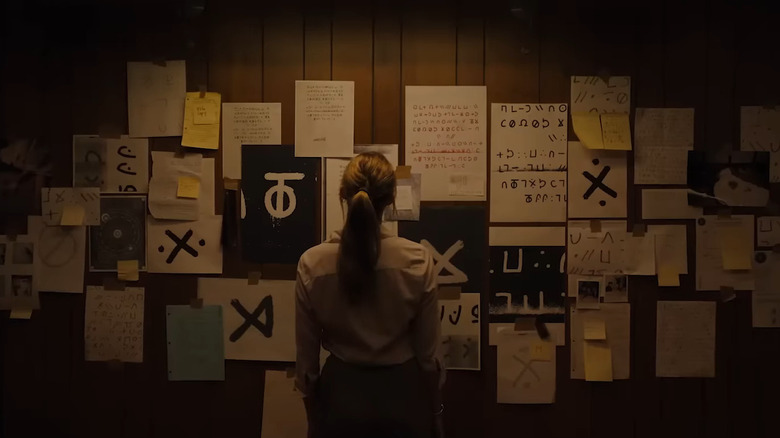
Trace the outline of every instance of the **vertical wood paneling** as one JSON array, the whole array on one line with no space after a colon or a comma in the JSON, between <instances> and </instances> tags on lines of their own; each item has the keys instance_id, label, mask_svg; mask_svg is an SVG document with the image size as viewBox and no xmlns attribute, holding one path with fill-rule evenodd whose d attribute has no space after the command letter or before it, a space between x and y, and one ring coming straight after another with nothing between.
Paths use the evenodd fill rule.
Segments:
<instances>
[{"instance_id":1,"label":"vertical wood paneling","mask_svg":"<svg viewBox=\"0 0 780 438\"><path fill-rule=\"evenodd\" d=\"M392 0L376 2L374 9L373 58L373 122L372 143L382 143L399 144L399 162L404 163L404 146L401 140L402 122L402 110L401 106L403 91L401 83L401 17L397 8L392 7Z\"/></svg>"},{"instance_id":2,"label":"vertical wood paneling","mask_svg":"<svg viewBox=\"0 0 780 438\"><path fill-rule=\"evenodd\" d=\"M484 38L484 27L485 23L484 14L484 4L471 0L461 0L459 4L456 27L456 69L456 85L484 85L485 81L484 72L485 57L484 50L485 43Z\"/></svg>"},{"instance_id":3,"label":"vertical wood paneling","mask_svg":"<svg viewBox=\"0 0 780 438\"><path fill-rule=\"evenodd\" d=\"M488 101L509 103L526 102L539 102L539 43L535 20L537 18L533 9L526 7L520 12L518 8L511 9L507 3L496 2L488 5L485 21L485 83L488 87Z\"/></svg>"},{"instance_id":4,"label":"vertical wood paneling","mask_svg":"<svg viewBox=\"0 0 780 438\"><path fill-rule=\"evenodd\" d=\"M332 12L329 2L308 1L304 3L303 13L304 19L304 79L309 80L331 80L331 64L332 34L331 30Z\"/></svg>"}]
</instances>

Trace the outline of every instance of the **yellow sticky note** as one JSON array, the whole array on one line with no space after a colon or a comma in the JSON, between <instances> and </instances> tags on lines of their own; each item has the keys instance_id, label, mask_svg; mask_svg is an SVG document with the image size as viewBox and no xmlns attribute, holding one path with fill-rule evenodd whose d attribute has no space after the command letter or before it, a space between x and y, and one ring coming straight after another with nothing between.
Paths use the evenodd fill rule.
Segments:
<instances>
[{"instance_id":1,"label":"yellow sticky note","mask_svg":"<svg viewBox=\"0 0 780 438\"><path fill-rule=\"evenodd\" d=\"M601 124L603 144L605 149L616 150L625 150L627 151L632 149L630 123L628 114L616 113L607 113L601 115Z\"/></svg>"},{"instance_id":2,"label":"yellow sticky note","mask_svg":"<svg viewBox=\"0 0 780 438\"><path fill-rule=\"evenodd\" d=\"M751 255L752 251L752 242L753 236L749 232L745 233L745 227L741 226L741 221L732 219L718 221L718 227L721 250L723 269L728 270L752 270L752 264Z\"/></svg>"},{"instance_id":3,"label":"yellow sticky note","mask_svg":"<svg viewBox=\"0 0 780 438\"><path fill-rule=\"evenodd\" d=\"M33 310L31 309L12 309L9 318L12 319L24 319L29 320L31 317Z\"/></svg>"},{"instance_id":4,"label":"yellow sticky note","mask_svg":"<svg viewBox=\"0 0 780 438\"><path fill-rule=\"evenodd\" d=\"M204 97L200 97L200 92L188 92L186 95L184 113L184 120L181 145L189 147L207 149L218 149L219 145L221 94L212 92L205 93Z\"/></svg>"},{"instance_id":5,"label":"yellow sticky note","mask_svg":"<svg viewBox=\"0 0 780 438\"><path fill-rule=\"evenodd\" d=\"M200 194L200 181L198 178L186 176L183 176L178 179L177 197L184 198L198 199Z\"/></svg>"},{"instance_id":6,"label":"yellow sticky note","mask_svg":"<svg viewBox=\"0 0 780 438\"><path fill-rule=\"evenodd\" d=\"M598 113L573 113L572 116L573 128L578 138L583 146L589 149L604 149L602 134L601 120Z\"/></svg>"},{"instance_id":7,"label":"yellow sticky note","mask_svg":"<svg viewBox=\"0 0 780 438\"><path fill-rule=\"evenodd\" d=\"M62 211L60 225L65 226L80 226L84 224L85 212L84 207L80 205L65 205Z\"/></svg>"},{"instance_id":8,"label":"yellow sticky note","mask_svg":"<svg viewBox=\"0 0 780 438\"><path fill-rule=\"evenodd\" d=\"M606 329L604 320L599 318L588 318L584 320L584 340L607 340Z\"/></svg>"},{"instance_id":9,"label":"yellow sticky note","mask_svg":"<svg viewBox=\"0 0 780 438\"><path fill-rule=\"evenodd\" d=\"M680 286L679 274L674 266L664 264L658 266L658 286L665 287L676 287Z\"/></svg>"},{"instance_id":10,"label":"yellow sticky note","mask_svg":"<svg viewBox=\"0 0 780 438\"><path fill-rule=\"evenodd\" d=\"M607 342L603 341L585 341L584 349L585 377L585 381L613 381L612 364L612 359L611 350Z\"/></svg>"},{"instance_id":11,"label":"yellow sticky note","mask_svg":"<svg viewBox=\"0 0 780 438\"><path fill-rule=\"evenodd\" d=\"M117 260L117 279L125 281L138 281L139 277L138 270L138 260Z\"/></svg>"},{"instance_id":12,"label":"yellow sticky note","mask_svg":"<svg viewBox=\"0 0 780 438\"><path fill-rule=\"evenodd\" d=\"M555 346L552 342L548 342L543 340L536 340L531 343L531 360L540 361L552 361L554 356L554 352Z\"/></svg>"}]
</instances>

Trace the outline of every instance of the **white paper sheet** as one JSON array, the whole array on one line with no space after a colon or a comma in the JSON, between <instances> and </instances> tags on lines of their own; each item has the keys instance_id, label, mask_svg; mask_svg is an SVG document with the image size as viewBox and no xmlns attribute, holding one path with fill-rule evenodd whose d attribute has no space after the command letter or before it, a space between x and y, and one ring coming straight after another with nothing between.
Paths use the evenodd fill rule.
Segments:
<instances>
[{"instance_id":1,"label":"white paper sheet","mask_svg":"<svg viewBox=\"0 0 780 438\"><path fill-rule=\"evenodd\" d=\"M635 113L634 134L635 141L634 154L634 184L687 184L687 150L693 150L694 144L694 108L637 108Z\"/></svg>"},{"instance_id":2,"label":"white paper sheet","mask_svg":"<svg viewBox=\"0 0 780 438\"><path fill-rule=\"evenodd\" d=\"M571 105L570 112L575 113L586 113L590 112L605 113L630 113L631 81L630 76L613 76L608 78L608 83L598 76L571 76Z\"/></svg>"},{"instance_id":3,"label":"white paper sheet","mask_svg":"<svg viewBox=\"0 0 780 438\"><path fill-rule=\"evenodd\" d=\"M528 335L524 336L501 336L497 344L497 403L526 404L550 404L555 402L556 371L555 347L552 348L553 353L551 361L542 361L533 359L531 351L532 343L540 341L537 335Z\"/></svg>"},{"instance_id":4,"label":"white paper sheet","mask_svg":"<svg viewBox=\"0 0 780 438\"><path fill-rule=\"evenodd\" d=\"M755 286L753 271L727 271L723 269L723 263L720 237L717 223L719 219L714 215L704 215L696 223L696 289L702 291L720 290L722 286L731 287L736 290L753 290ZM746 236L753 236L754 220L753 216L747 215L730 216L732 220L739 220Z\"/></svg>"},{"instance_id":5,"label":"white paper sheet","mask_svg":"<svg viewBox=\"0 0 780 438\"><path fill-rule=\"evenodd\" d=\"M414 201L413 197L412 186L410 185L397 185L396 193L395 206L396 210L403 211L412 210Z\"/></svg>"},{"instance_id":6,"label":"white paper sheet","mask_svg":"<svg viewBox=\"0 0 780 438\"><path fill-rule=\"evenodd\" d=\"M756 230L757 236L757 246L762 247L768 247L780 244L780 216L767 216L763 217L757 217L757 226Z\"/></svg>"},{"instance_id":7,"label":"white paper sheet","mask_svg":"<svg viewBox=\"0 0 780 438\"><path fill-rule=\"evenodd\" d=\"M569 221L568 226L567 257L568 273L576 275L599 276L610 274L655 275L655 240L653 234L637 237L626 231L626 221L600 221L602 231L592 232L588 221Z\"/></svg>"},{"instance_id":8,"label":"white paper sheet","mask_svg":"<svg viewBox=\"0 0 780 438\"><path fill-rule=\"evenodd\" d=\"M491 103L492 120L491 125L491 172L538 171L565 171L567 167L567 147L568 105L564 103L535 104L511 104Z\"/></svg>"},{"instance_id":9,"label":"white paper sheet","mask_svg":"<svg viewBox=\"0 0 780 438\"><path fill-rule=\"evenodd\" d=\"M441 350L444 363L447 369L480 370L480 328L479 317L480 293L462 293L458 300L439 300L441 325Z\"/></svg>"},{"instance_id":10,"label":"white paper sheet","mask_svg":"<svg viewBox=\"0 0 780 438\"><path fill-rule=\"evenodd\" d=\"M325 223L323 229L323 238L327 239L334 231L339 230L343 227L346 216L346 204L342 209L342 204L339 195L341 181L345 168L351 159L333 158L328 158L324 160L325 164L325 180L324 189L325 195L323 205L323 215ZM377 152L383 154L395 168L398 164L398 145L355 145L353 155L356 155L367 152ZM385 225L395 228L395 224L388 224Z\"/></svg>"},{"instance_id":11,"label":"white paper sheet","mask_svg":"<svg viewBox=\"0 0 780 438\"><path fill-rule=\"evenodd\" d=\"M521 172L491 172L490 221L495 222L562 222L566 220L567 195L566 185L567 179L567 173L563 171L544 172L540 171L525 171Z\"/></svg>"},{"instance_id":12,"label":"white paper sheet","mask_svg":"<svg viewBox=\"0 0 780 438\"><path fill-rule=\"evenodd\" d=\"M215 167L213 158L202 158L201 154L186 154L182 157L178 157L172 152L152 151L152 177L149 184L149 210L152 216L158 219L181 220L196 220L202 215L208 216L214 214ZM198 199L182 198L177 198L178 180L182 175L200 179L200 195Z\"/></svg>"},{"instance_id":13,"label":"white paper sheet","mask_svg":"<svg viewBox=\"0 0 780 438\"><path fill-rule=\"evenodd\" d=\"M780 182L780 109L776 108L767 108L759 106L743 106L741 109L740 149L743 151L766 151L770 153L770 182Z\"/></svg>"},{"instance_id":14,"label":"white paper sheet","mask_svg":"<svg viewBox=\"0 0 780 438\"><path fill-rule=\"evenodd\" d=\"M41 189L41 205L42 219L44 224L52 226L59 226L62 218L62 212L66 206L80 206L84 211L84 222L82 225L100 225L100 189L96 188L73 188L69 187L55 188L45 187Z\"/></svg>"},{"instance_id":15,"label":"white paper sheet","mask_svg":"<svg viewBox=\"0 0 780 438\"><path fill-rule=\"evenodd\" d=\"M128 287L124 291L114 290L105 290L100 286L87 286L86 292L84 341L85 351L85 361L105 361L116 360L139 363L143 362L144 328L144 288L138 287Z\"/></svg>"},{"instance_id":16,"label":"white paper sheet","mask_svg":"<svg viewBox=\"0 0 780 438\"><path fill-rule=\"evenodd\" d=\"M77 134L72 136L73 162L73 187L102 187L105 178L106 164L106 139L101 138L97 135L81 135Z\"/></svg>"},{"instance_id":17,"label":"white paper sheet","mask_svg":"<svg viewBox=\"0 0 780 438\"><path fill-rule=\"evenodd\" d=\"M354 135L354 81L295 81L296 94L295 121L295 156L300 157L349 157L353 155Z\"/></svg>"},{"instance_id":18,"label":"white paper sheet","mask_svg":"<svg viewBox=\"0 0 780 438\"><path fill-rule=\"evenodd\" d=\"M226 359L294 362L296 349L295 338L295 282L282 280L260 280L258 285L249 285L247 279L211 278L198 278L198 296L203 299L204 304L222 305L223 309ZM242 313L248 314L250 318L245 318ZM252 314L257 314L256 320Z\"/></svg>"},{"instance_id":19,"label":"white paper sheet","mask_svg":"<svg viewBox=\"0 0 780 438\"><path fill-rule=\"evenodd\" d=\"M715 377L716 302L676 301L657 301L656 372L656 377Z\"/></svg>"},{"instance_id":20,"label":"white paper sheet","mask_svg":"<svg viewBox=\"0 0 780 438\"><path fill-rule=\"evenodd\" d=\"M611 350L613 378L615 380L624 380L630 378L630 303L602 303L599 310L582 310L570 307L571 325L570 333L571 343L571 379L585 379L584 344L584 320L589 319L600 319L604 321L607 333L607 342Z\"/></svg>"},{"instance_id":21,"label":"white paper sheet","mask_svg":"<svg viewBox=\"0 0 780 438\"><path fill-rule=\"evenodd\" d=\"M486 86L407 86L405 92L405 164L412 166L413 173L422 173L422 201L444 200L480 201L485 199L487 143L486 104ZM465 176L472 179L472 185L482 185L481 195L472 186L471 193L450 193L450 177Z\"/></svg>"},{"instance_id":22,"label":"white paper sheet","mask_svg":"<svg viewBox=\"0 0 780 438\"><path fill-rule=\"evenodd\" d=\"M580 142L569 142L569 185L568 214L569 218L619 218L626 217L627 189L627 168L625 152L617 151L593 150L583 147Z\"/></svg>"},{"instance_id":23,"label":"white paper sheet","mask_svg":"<svg viewBox=\"0 0 780 438\"><path fill-rule=\"evenodd\" d=\"M755 253L753 263L753 270L755 277L755 289L752 293L752 326L755 328L776 328L780 327L780 254L768 251L760 251Z\"/></svg>"},{"instance_id":24,"label":"white paper sheet","mask_svg":"<svg viewBox=\"0 0 780 438\"><path fill-rule=\"evenodd\" d=\"M148 216L147 223L148 273L187 273L218 274L222 273L223 254L221 244L222 216L202 216L196 221L161 221Z\"/></svg>"},{"instance_id":25,"label":"white paper sheet","mask_svg":"<svg viewBox=\"0 0 780 438\"><path fill-rule=\"evenodd\" d=\"M245 144L250 145L281 145L281 103L222 103L222 154L223 178L241 179L241 146Z\"/></svg>"},{"instance_id":26,"label":"white paper sheet","mask_svg":"<svg viewBox=\"0 0 780 438\"><path fill-rule=\"evenodd\" d=\"M131 192L148 193L149 167L148 161L149 153L149 146L148 139L142 138L124 138L120 139L106 139L106 169L102 190L106 193L114 193Z\"/></svg>"},{"instance_id":27,"label":"white paper sheet","mask_svg":"<svg viewBox=\"0 0 780 438\"><path fill-rule=\"evenodd\" d=\"M86 227L64 227L54 226L50 227L43 225L42 218L38 216L29 216L28 221L28 234L35 243L35 276L37 280L39 290L51 292L84 293L84 274L86 247Z\"/></svg>"},{"instance_id":28,"label":"white paper sheet","mask_svg":"<svg viewBox=\"0 0 780 438\"><path fill-rule=\"evenodd\" d=\"M647 228L648 234L655 235L655 255L656 265L659 271L661 265L667 265L673 267L678 274L688 274L687 239L687 229L685 225L649 225Z\"/></svg>"},{"instance_id":29,"label":"white paper sheet","mask_svg":"<svg viewBox=\"0 0 780 438\"><path fill-rule=\"evenodd\" d=\"M127 85L129 133L131 137L158 137L181 136L183 127L184 107L186 92L186 67L185 61L167 61L164 67L150 62L127 62Z\"/></svg>"},{"instance_id":30,"label":"white paper sheet","mask_svg":"<svg viewBox=\"0 0 780 438\"><path fill-rule=\"evenodd\" d=\"M34 238L29 235L17 235L13 241L6 236L0 236L0 309L25 310L36 309L40 308L38 290L38 277L35 271L35 255L37 251Z\"/></svg>"},{"instance_id":31,"label":"white paper sheet","mask_svg":"<svg viewBox=\"0 0 780 438\"><path fill-rule=\"evenodd\" d=\"M695 219L702 215L703 208L688 205L688 189L643 189L641 197L642 199L642 219Z\"/></svg>"},{"instance_id":32,"label":"white paper sheet","mask_svg":"<svg viewBox=\"0 0 780 438\"><path fill-rule=\"evenodd\" d=\"M503 336L523 336L530 335L537 337L535 330L530 332L514 330L515 323L488 323L489 331L488 337L490 346L496 346ZM545 326L550 334L550 340L555 343L556 346L566 346L566 334L565 323L545 323Z\"/></svg>"},{"instance_id":33,"label":"white paper sheet","mask_svg":"<svg viewBox=\"0 0 780 438\"><path fill-rule=\"evenodd\" d=\"M263 401L261 438L307 438L308 424L302 395L295 387L295 376L288 377L286 371L266 370Z\"/></svg>"}]
</instances>

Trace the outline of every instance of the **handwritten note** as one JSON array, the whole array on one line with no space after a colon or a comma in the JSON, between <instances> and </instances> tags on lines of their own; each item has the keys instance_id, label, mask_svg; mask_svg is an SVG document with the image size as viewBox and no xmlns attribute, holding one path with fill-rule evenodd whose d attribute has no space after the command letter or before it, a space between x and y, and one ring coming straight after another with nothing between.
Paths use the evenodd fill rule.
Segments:
<instances>
[{"instance_id":1,"label":"handwritten note","mask_svg":"<svg viewBox=\"0 0 780 438\"><path fill-rule=\"evenodd\" d=\"M607 341L592 341L586 340L584 343L584 356L585 380L590 381L609 382L613 381L612 356L612 351Z\"/></svg>"},{"instance_id":2,"label":"handwritten note","mask_svg":"<svg viewBox=\"0 0 780 438\"><path fill-rule=\"evenodd\" d=\"M656 264L660 275L661 267L666 266L671 267L673 271L679 274L688 274L687 237L687 229L685 225L649 225L646 232L654 236Z\"/></svg>"},{"instance_id":3,"label":"handwritten note","mask_svg":"<svg viewBox=\"0 0 780 438\"><path fill-rule=\"evenodd\" d=\"M72 188L68 187L56 188L48 188L42 188L41 203L41 211L44 224L51 226L57 226L62 224L62 216L66 206L70 207L68 210L69 215L76 214L78 209L73 207L80 207L83 212L83 223L73 225L100 225L100 189L96 188ZM76 221L75 216L65 218L69 221Z\"/></svg>"},{"instance_id":4,"label":"handwritten note","mask_svg":"<svg viewBox=\"0 0 780 438\"><path fill-rule=\"evenodd\" d=\"M631 133L630 122L627 114L616 113L601 114L601 125L604 149L613 150L620 150L627 151L632 149L631 138Z\"/></svg>"},{"instance_id":5,"label":"handwritten note","mask_svg":"<svg viewBox=\"0 0 780 438\"><path fill-rule=\"evenodd\" d=\"M86 291L85 324L85 360L90 361L102 361L119 360L125 362L143 362L144 317L144 289L139 287L127 288L123 291L113 290L106 290L98 286L88 286Z\"/></svg>"},{"instance_id":6,"label":"handwritten note","mask_svg":"<svg viewBox=\"0 0 780 438\"><path fill-rule=\"evenodd\" d=\"M770 153L770 182L780 182L780 108L768 108L757 106L743 106L741 109L740 149L744 151L765 151Z\"/></svg>"},{"instance_id":7,"label":"handwritten note","mask_svg":"<svg viewBox=\"0 0 780 438\"><path fill-rule=\"evenodd\" d=\"M199 178L190 176L180 176L178 179L177 197L182 198L198 199L200 190L200 182Z\"/></svg>"},{"instance_id":8,"label":"handwritten note","mask_svg":"<svg viewBox=\"0 0 780 438\"><path fill-rule=\"evenodd\" d=\"M186 72L185 61L180 61L167 61L163 66L149 62L127 62L127 71L128 119L130 137L158 137L181 136L184 116L184 105L186 94Z\"/></svg>"},{"instance_id":9,"label":"handwritten note","mask_svg":"<svg viewBox=\"0 0 780 438\"><path fill-rule=\"evenodd\" d=\"M600 76L571 76L571 113L622 113L626 114L630 113L631 80L630 76L614 76L607 78L607 83Z\"/></svg>"},{"instance_id":10,"label":"handwritten note","mask_svg":"<svg viewBox=\"0 0 780 438\"><path fill-rule=\"evenodd\" d=\"M139 277L139 265L138 260L117 260L117 279L125 281L138 281Z\"/></svg>"},{"instance_id":11,"label":"handwritten note","mask_svg":"<svg viewBox=\"0 0 780 438\"><path fill-rule=\"evenodd\" d=\"M678 301L657 301L656 372L656 377L715 377L715 344L716 322L716 302Z\"/></svg>"},{"instance_id":12,"label":"handwritten note","mask_svg":"<svg viewBox=\"0 0 780 438\"><path fill-rule=\"evenodd\" d=\"M699 218L696 222L696 290L720 290L722 286L731 287L736 290L753 290L755 285L753 273L749 271L725 271L720 229L718 223L721 219L713 215L706 215ZM725 220L731 221L738 220L740 224L741 234L745 236L753 236L754 220L753 216L745 215L737 215ZM750 247L752 252L752 237L750 237Z\"/></svg>"},{"instance_id":13,"label":"handwritten note","mask_svg":"<svg viewBox=\"0 0 780 438\"><path fill-rule=\"evenodd\" d=\"M635 145L634 180L635 184L687 184L687 151L694 149L694 108L636 108L634 130Z\"/></svg>"},{"instance_id":14,"label":"handwritten note","mask_svg":"<svg viewBox=\"0 0 780 438\"><path fill-rule=\"evenodd\" d=\"M222 138L223 176L227 178L241 179L241 145L281 145L281 103L227 103L222 104L223 119L222 124Z\"/></svg>"},{"instance_id":15,"label":"handwritten note","mask_svg":"<svg viewBox=\"0 0 780 438\"><path fill-rule=\"evenodd\" d=\"M780 244L780 216L765 216L757 218L757 227L756 231L757 235L757 245L761 247L768 247Z\"/></svg>"},{"instance_id":16,"label":"handwritten note","mask_svg":"<svg viewBox=\"0 0 780 438\"><path fill-rule=\"evenodd\" d=\"M750 270L752 266L751 258L753 250L753 233L752 227L744 227L740 219L719 219L717 223L723 268L727 270Z\"/></svg>"},{"instance_id":17,"label":"handwritten note","mask_svg":"<svg viewBox=\"0 0 780 438\"><path fill-rule=\"evenodd\" d=\"M570 378L575 379L587 379L588 367L591 373L595 372L596 378L592 373L589 380L598 380L599 374L604 378L608 367L611 362L611 379L603 380L622 380L630 378L630 353L631 331L630 317L631 309L629 303L602 303L599 309L587 310L578 309L570 307L571 369ZM599 319L603 321L606 327L606 341L585 341L584 336L585 320ZM605 358L607 352L602 349L608 347L611 360Z\"/></svg>"},{"instance_id":18,"label":"handwritten note","mask_svg":"<svg viewBox=\"0 0 780 438\"><path fill-rule=\"evenodd\" d=\"M578 139L582 146L588 149L604 149L603 135L600 115L594 112L592 113L572 113L572 117L573 129Z\"/></svg>"},{"instance_id":19,"label":"handwritten note","mask_svg":"<svg viewBox=\"0 0 780 438\"><path fill-rule=\"evenodd\" d=\"M181 145L195 148L210 149L218 149L219 145L221 94L213 92L206 92L202 98L200 92L190 92L186 94L183 131Z\"/></svg>"},{"instance_id":20,"label":"handwritten note","mask_svg":"<svg viewBox=\"0 0 780 438\"><path fill-rule=\"evenodd\" d=\"M224 380L225 357L223 339L222 306L204 306L200 308L194 308L188 305L167 305L166 310L166 323L168 362L168 379L172 381L217 381Z\"/></svg>"},{"instance_id":21,"label":"handwritten note","mask_svg":"<svg viewBox=\"0 0 780 438\"><path fill-rule=\"evenodd\" d=\"M412 166L412 172L422 174L422 201L449 200L478 201L485 200L485 192L478 194L474 192L464 194L450 192L451 176L465 175L478 181L484 187L486 179L486 168L485 164L487 148L486 133L486 86L407 86L405 104L405 163Z\"/></svg>"},{"instance_id":22,"label":"handwritten note","mask_svg":"<svg viewBox=\"0 0 780 438\"><path fill-rule=\"evenodd\" d=\"M603 320L599 318L591 318L584 320L584 338L586 341L591 340L607 340L606 328L605 324Z\"/></svg>"},{"instance_id":23,"label":"handwritten note","mask_svg":"<svg viewBox=\"0 0 780 438\"><path fill-rule=\"evenodd\" d=\"M625 273L626 247L627 234L625 221L601 221L601 231L591 231L590 223L586 221L568 221L567 257L568 273L576 275L591 275L620 274Z\"/></svg>"},{"instance_id":24,"label":"handwritten note","mask_svg":"<svg viewBox=\"0 0 780 438\"><path fill-rule=\"evenodd\" d=\"M172 152L154 151L151 153L152 159L152 177L149 184L149 210L152 216L158 219L185 220L198 220L200 216L214 215L214 178L215 169L214 158L204 158L199 154L186 154L179 158ZM200 192L196 198L190 198L178 197L179 185L179 177L186 177L200 179Z\"/></svg>"},{"instance_id":25,"label":"handwritten note","mask_svg":"<svg viewBox=\"0 0 780 438\"><path fill-rule=\"evenodd\" d=\"M65 226L79 226L84 225L84 220L85 214L84 207L80 205L65 205L62 211L60 225Z\"/></svg>"},{"instance_id":26,"label":"handwritten note","mask_svg":"<svg viewBox=\"0 0 780 438\"><path fill-rule=\"evenodd\" d=\"M295 96L296 100L295 113L295 157L351 157L353 153L354 139L354 81L295 81Z\"/></svg>"},{"instance_id":27,"label":"handwritten note","mask_svg":"<svg viewBox=\"0 0 780 438\"><path fill-rule=\"evenodd\" d=\"M780 286L780 254L767 251L755 252L753 270L755 274L755 289L752 294L752 326L758 328L776 328L780 327Z\"/></svg>"}]
</instances>

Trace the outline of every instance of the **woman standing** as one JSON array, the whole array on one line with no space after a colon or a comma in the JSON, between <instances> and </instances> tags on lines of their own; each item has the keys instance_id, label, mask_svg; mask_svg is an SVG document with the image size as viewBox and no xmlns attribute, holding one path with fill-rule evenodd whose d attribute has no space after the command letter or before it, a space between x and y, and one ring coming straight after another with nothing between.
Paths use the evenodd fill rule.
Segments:
<instances>
[{"instance_id":1,"label":"woman standing","mask_svg":"<svg viewBox=\"0 0 780 438\"><path fill-rule=\"evenodd\" d=\"M408 240L390 235L381 228L381 218L386 207L394 203L396 184L394 169L385 157L377 153L365 153L353 158L345 169L340 188L340 197L348 206L346 222L341 232L336 232L327 241L303 253L298 265L296 288L296 340L297 344L296 385L304 396L311 437L393 437L428 438L432 433L442 437L441 418L443 411L440 394L444 371L438 356L440 325L433 260L424 247ZM331 353L320 373L320 344Z\"/></svg>"}]
</instances>

